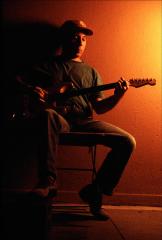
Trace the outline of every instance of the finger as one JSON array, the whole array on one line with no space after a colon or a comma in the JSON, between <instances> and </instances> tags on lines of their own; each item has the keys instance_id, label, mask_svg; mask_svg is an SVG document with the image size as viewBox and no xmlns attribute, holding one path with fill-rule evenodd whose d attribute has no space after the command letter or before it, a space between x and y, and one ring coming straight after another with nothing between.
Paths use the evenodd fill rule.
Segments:
<instances>
[{"instance_id":1,"label":"finger","mask_svg":"<svg viewBox=\"0 0 162 240\"><path fill-rule=\"evenodd\" d=\"M123 86L121 85L123 85L121 80L119 80L117 85L118 86L116 87L121 89Z\"/></svg>"},{"instance_id":2,"label":"finger","mask_svg":"<svg viewBox=\"0 0 162 240\"><path fill-rule=\"evenodd\" d=\"M121 82L124 89L125 90L127 90L129 88L129 84L128 81L126 81L122 76L120 79L120 83Z\"/></svg>"}]
</instances>

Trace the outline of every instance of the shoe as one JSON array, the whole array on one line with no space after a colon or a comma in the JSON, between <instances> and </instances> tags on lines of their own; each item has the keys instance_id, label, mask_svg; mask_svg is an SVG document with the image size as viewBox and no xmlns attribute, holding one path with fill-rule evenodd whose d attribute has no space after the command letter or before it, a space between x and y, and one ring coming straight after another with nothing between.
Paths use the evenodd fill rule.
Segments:
<instances>
[{"instance_id":1,"label":"shoe","mask_svg":"<svg viewBox=\"0 0 162 240\"><path fill-rule=\"evenodd\" d=\"M91 212L94 216L96 220L98 220L105 221L109 219L109 216L107 214L102 208L98 209L97 209L93 207L92 209L90 205L90 210Z\"/></svg>"},{"instance_id":2,"label":"shoe","mask_svg":"<svg viewBox=\"0 0 162 240\"><path fill-rule=\"evenodd\" d=\"M97 220L104 220L104 221L108 219L109 218L108 216L101 207L102 205L102 194L99 188L96 184L88 184L88 185L84 187L84 188L80 190L79 195L81 199L85 202L89 204L90 211L94 216Z\"/></svg>"},{"instance_id":3,"label":"shoe","mask_svg":"<svg viewBox=\"0 0 162 240\"><path fill-rule=\"evenodd\" d=\"M56 181L52 176L48 176L47 180L45 182L41 182L30 192L35 195L43 198L48 197L48 196L53 197L57 195L57 186Z\"/></svg>"}]
</instances>

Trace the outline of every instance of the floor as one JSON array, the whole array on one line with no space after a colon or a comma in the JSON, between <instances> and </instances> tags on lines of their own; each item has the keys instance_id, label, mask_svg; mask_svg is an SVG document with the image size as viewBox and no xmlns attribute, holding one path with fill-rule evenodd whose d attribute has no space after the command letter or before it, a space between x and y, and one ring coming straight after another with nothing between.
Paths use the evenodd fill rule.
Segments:
<instances>
[{"instance_id":1,"label":"floor","mask_svg":"<svg viewBox=\"0 0 162 240\"><path fill-rule=\"evenodd\" d=\"M110 218L106 221L96 221L90 213L87 205L73 204L54 204L52 208L52 214L51 225L49 235L49 240L104 240L102 239L109 240L162 240L162 207L126 206L114 206L104 205L103 207L108 214Z\"/></svg>"}]
</instances>

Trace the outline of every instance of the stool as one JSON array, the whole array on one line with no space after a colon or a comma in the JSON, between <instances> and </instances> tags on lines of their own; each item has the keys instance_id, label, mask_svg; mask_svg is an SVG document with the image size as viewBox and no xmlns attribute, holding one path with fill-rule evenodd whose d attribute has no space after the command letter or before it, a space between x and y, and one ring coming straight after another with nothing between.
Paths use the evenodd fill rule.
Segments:
<instances>
[{"instance_id":1,"label":"stool","mask_svg":"<svg viewBox=\"0 0 162 240\"><path fill-rule=\"evenodd\" d=\"M96 175L96 146L97 144L96 139L96 135L97 133L78 132L69 132L67 133L61 133L60 135L60 139L59 144L62 145L80 146L84 146L89 147L90 155L91 153L92 168L88 169L89 168L75 168L67 167L69 168L58 167L59 170L73 170L88 171L92 171L92 183Z\"/></svg>"}]
</instances>

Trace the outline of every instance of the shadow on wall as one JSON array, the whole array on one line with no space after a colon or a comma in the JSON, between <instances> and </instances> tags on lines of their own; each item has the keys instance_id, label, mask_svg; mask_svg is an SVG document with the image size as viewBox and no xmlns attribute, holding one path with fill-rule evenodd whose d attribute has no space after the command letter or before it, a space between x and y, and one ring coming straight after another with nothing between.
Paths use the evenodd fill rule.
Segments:
<instances>
[{"instance_id":1,"label":"shadow on wall","mask_svg":"<svg viewBox=\"0 0 162 240\"><path fill-rule=\"evenodd\" d=\"M3 56L4 68L6 73L10 71L14 73L18 71L18 72L22 70L27 67L27 68L36 63L42 62L53 56L56 52L59 47L58 26L45 22L4 22L2 27L3 33Z\"/></svg>"},{"instance_id":2,"label":"shadow on wall","mask_svg":"<svg viewBox=\"0 0 162 240\"><path fill-rule=\"evenodd\" d=\"M18 120L17 127L15 122L11 120L14 112L21 114L22 110L24 111L25 107L23 95L17 88L15 77L17 74L28 71L32 65L40 63L53 57L56 53L59 46L58 26L53 25L45 22L3 22L3 40L2 44L3 50L3 74L4 88L2 91L3 103L2 110L4 117L1 125L4 129L4 135L3 142L5 147L4 152L4 160L2 164L3 173L1 181L3 187L28 188L33 188L37 182L37 151L35 145L36 140L32 141L35 135L33 134L31 139L31 132L27 128L26 124L25 129L21 129L21 125ZM20 132L16 130L20 128ZM16 159L16 162L11 160ZM32 161L36 158L35 162ZM31 149L31 152L28 150Z\"/></svg>"}]
</instances>

